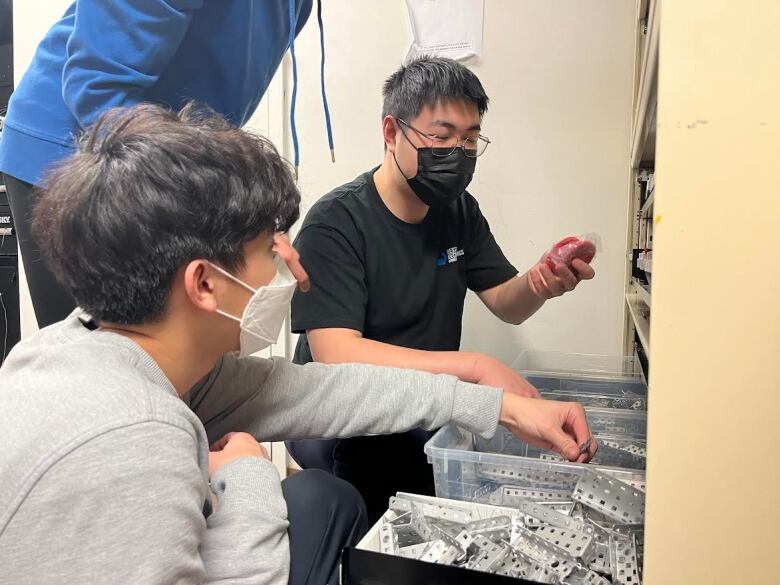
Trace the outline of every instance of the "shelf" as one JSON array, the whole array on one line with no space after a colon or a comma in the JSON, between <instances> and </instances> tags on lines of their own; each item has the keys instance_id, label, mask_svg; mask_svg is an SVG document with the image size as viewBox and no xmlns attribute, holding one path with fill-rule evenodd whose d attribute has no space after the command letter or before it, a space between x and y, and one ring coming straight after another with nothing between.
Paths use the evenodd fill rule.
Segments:
<instances>
[{"instance_id":1,"label":"shelf","mask_svg":"<svg viewBox=\"0 0 780 585\"><path fill-rule=\"evenodd\" d=\"M643 48L639 88L639 98L632 125L631 165L634 169L643 161L648 159L645 152L652 146L654 155L654 141L656 112L658 52L659 40L659 12L658 8L659 0L652 0L648 15L648 38ZM652 140L647 139L652 136Z\"/></svg>"},{"instance_id":2,"label":"shelf","mask_svg":"<svg viewBox=\"0 0 780 585\"><path fill-rule=\"evenodd\" d=\"M643 302L639 300L638 294L634 292L626 294L626 301L630 315L641 344L649 361L650 358L650 328L649 317L646 317L644 313L648 312L648 309L642 309Z\"/></svg>"},{"instance_id":3,"label":"shelf","mask_svg":"<svg viewBox=\"0 0 780 585\"><path fill-rule=\"evenodd\" d=\"M649 309L651 306L651 295L650 291L635 278L631 282L630 292L636 295L637 299L644 303Z\"/></svg>"}]
</instances>

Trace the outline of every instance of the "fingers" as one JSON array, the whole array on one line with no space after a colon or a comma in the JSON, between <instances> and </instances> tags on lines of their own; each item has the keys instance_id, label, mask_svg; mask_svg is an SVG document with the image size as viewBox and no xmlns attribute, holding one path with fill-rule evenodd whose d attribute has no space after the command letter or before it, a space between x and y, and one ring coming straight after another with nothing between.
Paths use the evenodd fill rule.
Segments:
<instances>
[{"instance_id":1,"label":"fingers","mask_svg":"<svg viewBox=\"0 0 780 585\"><path fill-rule=\"evenodd\" d=\"M545 439L549 440L553 445L554 450L570 461L587 462L595 453L597 448L596 441L592 438L583 406L578 403L558 403L557 407L561 409L560 414L559 424L548 428L545 433ZM581 447L585 447L584 451Z\"/></svg>"},{"instance_id":2,"label":"fingers","mask_svg":"<svg viewBox=\"0 0 780 585\"><path fill-rule=\"evenodd\" d=\"M280 233L274 234L274 250L285 262L298 283L299 289L303 292L307 292L310 288L310 278L300 262L300 255L290 242L286 234Z\"/></svg>"},{"instance_id":3,"label":"fingers","mask_svg":"<svg viewBox=\"0 0 780 585\"><path fill-rule=\"evenodd\" d=\"M575 458L570 459L582 462L590 460L597 450L597 442L592 437L583 405L577 403L565 403L566 412L564 413L563 428L568 435L573 437L578 446L582 446L590 441L587 450L581 453L579 447Z\"/></svg>"},{"instance_id":4,"label":"fingers","mask_svg":"<svg viewBox=\"0 0 780 585\"><path fill-rule=\"evenodd\" d=\"M573 432L575 440L580 444L584 443L591 437L591 433L588 424L584 408L581 404L574 402L562 403L567 407L564 421L564 425Z\"/></svg>"},{"instance_id":5,"label":"fingers","mask_svg":"<svg viewBox=\"0 0 780 585\"><path fill-rule=\"evenodd\" d=\"M227 444L236 434L235 432L231 432L226 434L210 446L210 451L222 451Z\"/></svg>"},{"instance_id":6,"label":"fingers","mask_svg":"<svg viewBox=\"0 0 780 585\"><path fill-rule=\"evenodd\" d=\"M553 449L569 461L576 461L580 456L580 450L579 445L572 436L568 434L559 426L553 426L546 430L543 437L552 444Z\"/></svg>"},{"instance_id":7,"label":"fingers","mask_svg":"<svg viewBox=\"0 0 780 585\"><path fill-rule=\"evenodd\" d=\"M592 266L580 259L574 259L572 263L572 269L576 272L578 280L589 280L595 278L595 271Z\"/></svg>"},{"instance_id":8,"label":"fingers","mask_svg":"<svg viewBox=\"0 0 780 585\"><path fill-rule=\"evenodd\" d=\"M222 467L242 458L251 457L271 460L268 452L251 434L243 432L232 432L227 434L211 445L209 455L209 476L212 477Z\"/></svg>"},{"instance_id":9,"label":"fingers","mask_svg":"<svg viewBox=\"0 0 780 585\"><path fill-rule=\"evenodd\" d=\"M210 451L223 451L230 441L256 443L256 441L251 434L243 432L229 432L215 442L210 447Z\"/></svg>"},{"instance_id":10,"label":"fingers","mask_svg":"<svg viewBox=\"0 0 780 585\"><path fill-rule=\"evenodd\" d=\"M559 279L566 293L567 292L573 291L579 282L576 275L563 264L557 264L555 270L555 274Z\"/></svg>"},{"instance_id":11,"label":"fingers","mask_svg":"<svg viewBox=\"0 0 780 585\"><path fill-rule=\"evenodd\" d=\"M581 280L589 280L595 277L595 272L590 265L579 259L575 259L572 263L572 269L563 264L556 264L554 271L543 261L529 271L529 285L536 296L545 300L563 295L567 292L573 291Z\"/></svg>"},{"instance_id":12,"label":"fingers","mask_svg":"<svg viewBox=\"0 0 780 585\"><path fill-rule=\"evenodd\" d=\"M550 269L546 264L539 264L538 267L541 274L548 289L554 297L560 296L566 292L563 283Z\"/></svg>"},{"instance_id":13,"label":"fingers","mask_svg":"<svg viewBox=\"0 0 780 585\"><path fill-rule=\"evenodd\" d=\"M583 406L578 403L560 402L544 400L536 400L505 393L502 402L500 417L500 423L509 429L522 440L536 447L555 451L570 461L581 463L589 461L597 452L597 443L591 436Z\"/></svg>"},{"instance_id":14,"label":"fingers","mask_svg":"<svg viewBox=\"0 0 780 585\"><path fill-rule=\"evenodd\" d=\"M597 451L598 450L598 446L595 438L591 437L584 443L580 445L580 454L576 461L578 463L585 463L591 460Z\"/></svg>"}]
</instances>

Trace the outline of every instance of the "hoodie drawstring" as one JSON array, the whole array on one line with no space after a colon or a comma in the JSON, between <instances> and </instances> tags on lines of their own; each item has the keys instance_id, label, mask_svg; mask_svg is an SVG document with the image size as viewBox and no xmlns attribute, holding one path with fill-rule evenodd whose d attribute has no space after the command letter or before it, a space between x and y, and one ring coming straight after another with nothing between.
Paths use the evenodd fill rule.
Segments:
<instances>
[{"instance_id":1,"label":"hoodie drawstring","mask_svg":"<svg viewBox=\"0 0 780 585\"><path fill-rule=\"evenodd\" d=\"M289 0L289 13L290 23L289 46L291 55L293 80L290 111L290 123L293 146L293 159L296 181L300 162L300 151L295 116L298 86L297 63L294 46L297 26L296 9L296 0ZM335 162L335 153L330 112L327 97L325 81L325 50L324 29L322 17L322 0L317 0L317 17L320 36L321 61L320 66L320 81L327 136L332 162Z\"/></svg>"},{"instance_id":2,"label":"hoodie drawstring","mask_svg":"<svg viewBox=\"0 0 780 585\"><path fill-rule=\"evenodd\" d=\"M322 0L317 0L317 14L320 37L321 59L320 75L322 99L327 133L328 143L331 155L331 159L335 164L335 152L332 131L330 112L326 93L325 78L325 51L324 28L322 18Z\"/></svg>"}]
</instances>

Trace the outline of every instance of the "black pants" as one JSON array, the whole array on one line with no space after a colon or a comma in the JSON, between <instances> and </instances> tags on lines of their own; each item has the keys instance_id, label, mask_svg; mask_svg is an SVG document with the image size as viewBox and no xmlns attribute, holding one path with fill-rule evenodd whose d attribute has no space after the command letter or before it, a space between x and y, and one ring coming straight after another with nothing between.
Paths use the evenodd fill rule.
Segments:
<instances>
[{"instance_id":1,"label":"black pants","mask_svg":"<svg viewBox=\"0 0 780 585\"><path fill-rule=\"evenodd\" d=\"M389 498L400 491L425 495L435 495L432 469L423 450L424 445L433 433L418 428L406 433L382 436L360 437L335 440L312 440L287 442L287 448L298 464L305 469L318 469L328 471L352 484L360 493L366 504L369 525L375 523L388 508Z\"/></svg>"},{"instance_id":2,"label":"black pants","mask_svg":"<svg viewBox=\"0 0 780 585\"><path fill-rule=\"evenodd\" d=\"M77 306L70 295L57 281L49 269L31 235L32 212L38 199L38 194L33 186L8 175L4 175L4 179L18 241L20 246L25 273L38 324L41 328L64 319Z\"/></svg>"},{"instance_id":3,"label":"black pants","mask_svg":"<svg viewBox=\"0 0 780 585\"><path fill-rule=\"evenodd\" d=\"M359 493L348 483L320 470L306 470L298 473L283 481L282 488L288 509L290 552L290 585L337 585L339 581L339 561L343 548L356 545L367 530L367 524L365 507Z\"/></svg>"}]
</instances>

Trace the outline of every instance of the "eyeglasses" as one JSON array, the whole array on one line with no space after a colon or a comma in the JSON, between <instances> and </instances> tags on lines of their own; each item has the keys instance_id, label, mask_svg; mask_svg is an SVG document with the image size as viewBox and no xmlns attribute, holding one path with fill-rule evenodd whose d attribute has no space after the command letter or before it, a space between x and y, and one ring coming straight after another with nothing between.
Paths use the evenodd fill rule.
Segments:
<instances>
[{"instance_id":1,"label":"eyeglasses","mask_svg":"<svg viewBox=\"0 0 780 585\"><path fill-rule=\"evenodd\" d=\"M462 148L465 155L470 158L475 158L480 156L484 153L491 141L487 137L480 135L473 137L467 137L461 138L455 135L449 136L441 136L434 134L429 134L415 128L401 118L397 118L398 122L418 134L425 142L426 146L431 147L433 156L446 157L454 153L457 148Z\"/></svg>"}]
</instances>

